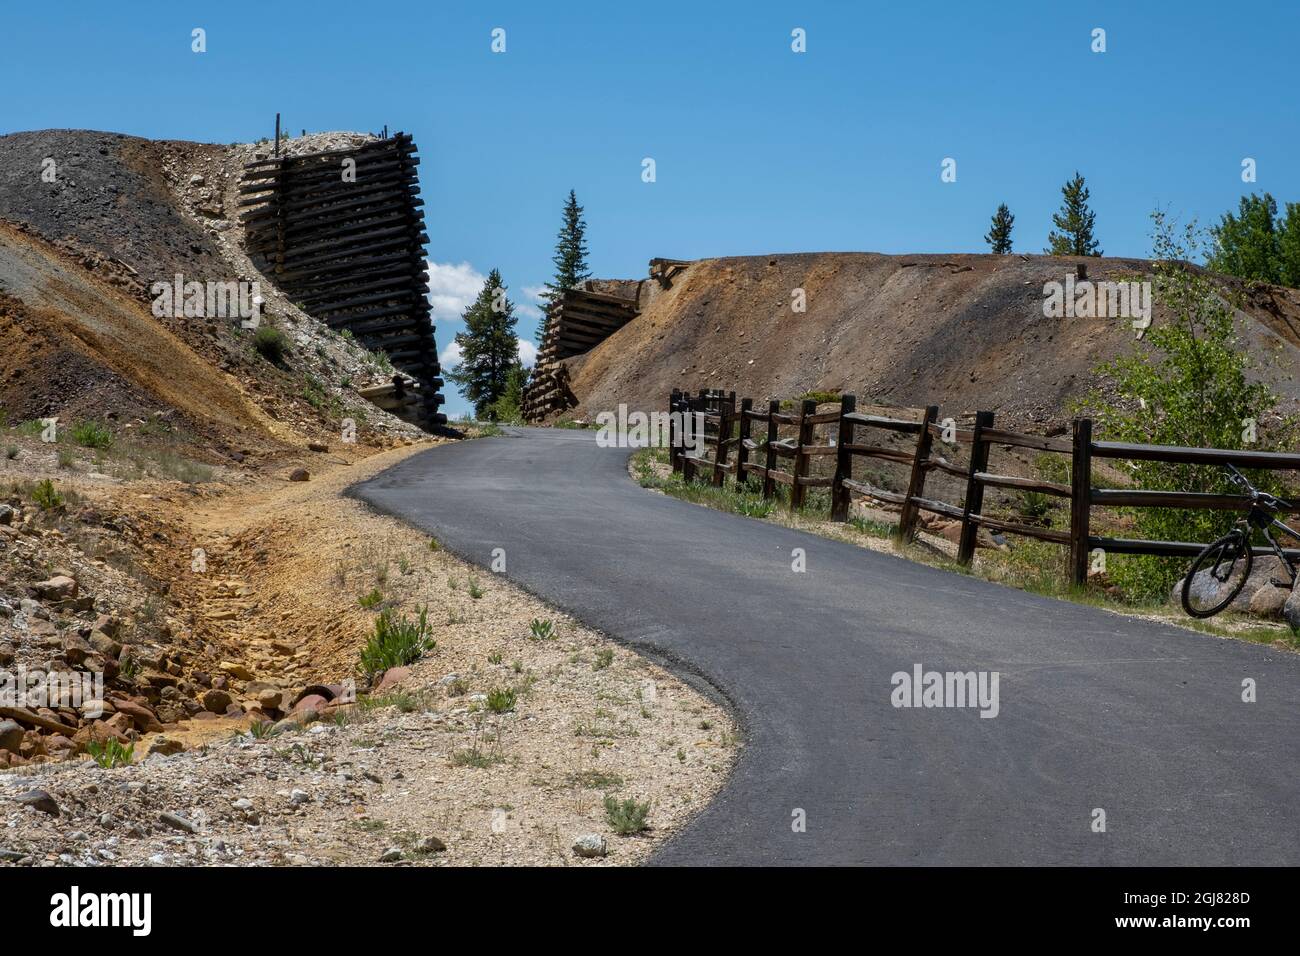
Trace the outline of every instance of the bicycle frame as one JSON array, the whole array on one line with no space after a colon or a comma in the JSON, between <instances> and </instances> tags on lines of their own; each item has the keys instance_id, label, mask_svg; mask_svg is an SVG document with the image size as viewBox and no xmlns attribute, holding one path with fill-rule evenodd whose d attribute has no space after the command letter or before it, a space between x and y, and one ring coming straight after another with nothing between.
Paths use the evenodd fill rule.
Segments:
<instances>
[{"instance_id":1,"label":"bicycle frame","mask_svg":"<svg viewBox=\"0 0 1300 956\"><path fill-rule=\"evenodd\" d=\"M1250 547L1250 529L1255 528L1259 530L1287 571L1293 588L1297 578L1296 562L1287 557L1271 531L1273 527L1300 542L1300 533L1286 525L1269 512L1255 506L1247 517L1241 520L1238 525L1244 525L1247 547Z\"/></svg>"}]
</instances>

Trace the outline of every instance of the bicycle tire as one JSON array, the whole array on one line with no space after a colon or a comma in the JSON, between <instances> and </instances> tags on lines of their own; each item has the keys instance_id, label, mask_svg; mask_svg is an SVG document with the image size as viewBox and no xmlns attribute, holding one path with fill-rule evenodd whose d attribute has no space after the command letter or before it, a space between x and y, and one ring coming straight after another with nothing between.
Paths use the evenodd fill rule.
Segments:
<instances>
[{"instance_id":1,"label":"bicycle tire","mask_svg":"<svg viewBox=\"0 0 1300 956\"><path fill-rule=\"evenodd\" d=\"M1184 610L1192 617L1207 618L1219 613L1233 601L1244 587L1250 575L1253 563L1253 555L1248 540L1242 531L1235 530L1208 544L1197 556L1183 581L1181 598ZM1218 603L1207 609L1193 606L1191 598L1195 576L1203 569L1212 570L1220 561L1232 554L1229 576L1236 571L1236 562L1244 560L1243 572L1238 582L1227 590L1226 597L1221 593L1215 596L1221 598Z\"/></svg>"}]
</instances>

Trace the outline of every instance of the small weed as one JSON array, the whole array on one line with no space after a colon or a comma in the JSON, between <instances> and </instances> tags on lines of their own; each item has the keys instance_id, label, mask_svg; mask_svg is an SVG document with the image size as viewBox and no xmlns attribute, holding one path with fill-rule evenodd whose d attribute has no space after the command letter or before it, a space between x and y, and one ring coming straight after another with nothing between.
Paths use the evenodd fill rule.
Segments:
<instances>
[{"instance_id":1,"label":"small weed","mask_svg":"<svg viewBox=\"0 0 1300 956\"><path fill-rule=\"evenodd\" d=\"M551 619L544 620L535 618L531 621L529 626L531 637L536 640L549 640L553 639L557 636L555 627Z\"/></svg>"},{"instance_id":2,"label":"small weed","mask_svg":"<svg viewBox=\"0 0 1300 956\"><path fill-rule=\"evenodd\" d=\"M374 588L368 593L358 598L358 604L365 609L372 609L379 606L383 603L384 597L382 593L378 588Z\"/></svg>"},{"instance_id":3,"label":"small weed","mask_svg":"<svg viewBox=\"0 0 1300 956\"><path fill-rule=\"evenodd\" d=\"M482 598L485 593L484 589L480 586L477 577L471 576L468 582L468 592L471 598L476 600Z\"/></svg>"},{"instance_id":4,"label":"small weed","mask_svg":"<svg viewBox=\"0 0 1300 956\"><path fill-rule=\"evenodd\" d=\"M612 649L608 648L603 648L596 652L596 659L593 661L592 668L595 672L609 667L613 661L614 653Z\"/></svg>"},{"instance_id":5,"label":"small weed","mask_svg":"<svg viewBox=\"0 0 1300 956\"><path fill-rule=\"evenodd\" d=\"M64 501L63 497L55 488L50 479L46 478L36 484L32 492L33 501L44 511L50 511L60 508Z\"/></svg>"},{"instance_id":6,"label":"small weed","mask_svg":"<svg viewBox=\"0 0 1300 956\"><path fill-rule=\"evenodd\" d=\"M594 790L615 790L623 786L624 781L622 777L615 773L593 770L587 770L569 774L568 786Z\"/></svg>"},{"instance_id":7,"label":"small weed","mask_svg":"<svg viewBox=\"0 0 1300 956\"><path fill-rule=\"evenodd\" d=\"M362 651L360 665L367 678L392 667L410 664L433 649L436 643L430 635L427 619L427 607L421 607L417 619L411 620L405 616L395 617L391 609L383 610L375 623L375 631Z\"/></svg>"},{"instance_id":8,"label":"small weed","mask_svg":"<svg viewBox=\"0 0 1300 956\"><path fill-rule=\"evenodd\" d=\"M516 705L516 694L514 690L506 688L497 688L487 691L487 708L494 713L501 714L513 711Z\"/></svg>"},{"instance_id":9,"label":"small weed","mask_svg":"<svg viewBox=\"0 0 1300 956\"><path fill-rule=\"evenodd\" d=\"M269 721L256 721L251 724L249 730L249 735L253 738L259 740L269 738L277 733L274 722Z\"/></svg>"},{"instance_id":10,"label":"small weed","mask_svg":"<svg viewBox=\"0 0 1300 956\"><path fill-rule=\"evenodd\" d=\"M88 743L87 749L96 764L103 769L110 769L130 765L133 759L134 744L124 745L115 738L109 738L102 743L92 741Z\"/></svg>"},{"instance_id":11,"label":"small weed","mask_svg":"<svg viewBox=\"0 0 1300 956\"><path fill-rule=\"evenodd\" d=\"M107 426L97 421L86 420L75 423L70 430L70 434L74 442L82 447L101 449L108 449L114 442L114 435Z\"/></svg>"},{"instance_id":12,"label":"small weed","mask_svg":"<svg viewBox=\"0 0 1300 956\"><path fill-rule=\"evenodd\" d=\"M618 835L625 836L640 833L649 828L646 821L650 810L650 802L640 802L631 797L621 802L611 795L606 795L604 802L607 822Z\"/></svg>"}]
</instances>

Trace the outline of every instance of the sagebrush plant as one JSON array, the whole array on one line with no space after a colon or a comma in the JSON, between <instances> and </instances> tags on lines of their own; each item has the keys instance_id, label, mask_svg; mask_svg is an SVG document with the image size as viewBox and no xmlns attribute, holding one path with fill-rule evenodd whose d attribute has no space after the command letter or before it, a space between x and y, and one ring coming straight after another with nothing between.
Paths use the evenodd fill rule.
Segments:
<instances>
[{"instance_id":1,"label":"sagebrush plant","mask_svg":"<svg viewBox=\"0 0 1300 956\"><path fill-rule=\"evenodd\" d=\"M642 832L648 828L647 820L650 809L650 802L640 802L631 797L621 801L611 795L604 797L604 807L607 821L616 834L624 836Z\"/></svg>"},{"instance_id":2,"label":"sagebrush plant","mask_svg":"<svg viewBox=\"0 0 1300 956\"><path fill-rule=\"evenodd\" d=\"M87 751L98 766L105 769L111 769L131 764L133 758L134 744L124 745L115 738L110 737L102 743L91 741L87 744Z\"/></svg>"},{"instance_id":3,"label":"sagebrush plant","mask_svg":"<svg viewBox=\"0 0 1300 956\"><path fill-rule=\"evenodd\" d=\"M1113 403L1095 389L1075 406L1096 416L1096 438L1123 442L1240 450L1247 445L1248 423L1256 423L1252 451L1287 448L1296 435L1295 421L1276 415L1278 398L1266 383L1252 378L1253 362L1238 337L1233 318L1238 294L1224 286L1211 274L1187 265L1202 253L1206 242L1193 220L1180 231L1159 211L1153 213L1153 300L1162 307L1162 322L1151 326L1133 352L1101 366L1097 371L1114 383L1119 400ZM1237 516L1233 512L1142 508L1130 510L1139 538L1206 543L1226 532ZM1141 489L1222 493L1237 493L1223 468L1150 461L1130 462L1133 485ZM1109 557L1108 574L1130 599L1143 600L1166 595L1185 569L1186 560L1144 556ZM1274 473L1251 474L1254 483L1271 491L1283 492Z\"/></svg>"},{"instance_id":4,"label":"sagebrush plant","mask_svg":"<svg viewBox=\"0 0 1300 956\"><path fill-rule=\"evenodd\" d=\"M360 666L363 673L369 678L387 669L412 663L437 646L431 635L427 619L427 606L420 608L417 617L413 620L404 615L398 617L391 608L381 612L375 623L374 632L361 652Z\"/></svg>"}]
</instances>

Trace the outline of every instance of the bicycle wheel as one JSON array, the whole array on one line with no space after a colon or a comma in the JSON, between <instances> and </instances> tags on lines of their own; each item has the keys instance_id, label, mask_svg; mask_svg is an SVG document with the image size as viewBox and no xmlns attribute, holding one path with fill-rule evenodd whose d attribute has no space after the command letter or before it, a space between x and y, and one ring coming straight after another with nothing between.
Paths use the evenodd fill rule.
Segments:
<instances>
[{"instance_id":1,"label":"bicycle wheel","mask_svg":"<svg viewBox=\"0 0 1300 956\"><path fill-rule=\"evenodd\" d=\"M1199 618L1207 618L1220 612L1241 592L1250 574L1253 558L1247 536L1238 528L1208 545L1195 559L1184 580L1182 591L1182 604L1188 615Z\"/></svg>"}]
</instances>

